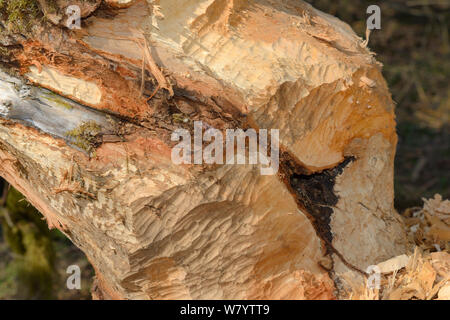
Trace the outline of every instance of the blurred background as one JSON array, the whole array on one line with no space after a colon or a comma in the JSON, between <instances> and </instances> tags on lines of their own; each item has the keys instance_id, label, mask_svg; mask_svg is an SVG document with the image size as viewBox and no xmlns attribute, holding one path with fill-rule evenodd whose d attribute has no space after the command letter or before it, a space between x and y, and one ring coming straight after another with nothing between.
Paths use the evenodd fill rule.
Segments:
<instances>
[{"instance_id":1,"label":"blurred background","mask_svg":"<svg viewBox=\"0 0 450 320\"><path fill-rule=\"evenodd\" d=\"M377 59L384 64L383 73L389 85L393 99L396 103L397 127L399 138L395 166L395 205L400 214L409 207L422 206L422 198L431 198L437 192L447 199L450 195L449 179L450 173L450 49L449 39L450 0L391 0L387 1L343 0L326 0L308 1L313 6L350 24L357 34L363 37L366 29L367 6L375 4L381 7L381 30L373 30L368 46L377 54ZM84 255L58 230L49 231L40 213L29 204L20 193L0 179L0 299L90 299L90 289L93 271ZM66 286L66 268L74 264L78 265L82 272L81 290L68 290Z\"/></svg>"}]
</instances>

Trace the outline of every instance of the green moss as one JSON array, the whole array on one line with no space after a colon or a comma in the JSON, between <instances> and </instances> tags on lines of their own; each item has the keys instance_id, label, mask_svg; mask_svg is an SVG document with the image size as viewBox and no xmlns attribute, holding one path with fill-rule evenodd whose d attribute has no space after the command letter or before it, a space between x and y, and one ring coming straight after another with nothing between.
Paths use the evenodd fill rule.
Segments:
<instances>
[{"instance_id":1,"label":"green moss","mask_svg":"<svg viewBox=\"0 0 450 320\"><path fill-rule=\"evenodd\" d=\"M8 57L10 56L10 52L9 51L6 47L2 46L0 46L0 56Z\"/></svg>"},{"instance_id":2,"label":"green moss","mask_svg":"<svg viewBox=\"0 0 450 320\"><path fill-rule=\"evenodd\" d=\"M70 131L66 132L66 136L73 139L76 146L85 151L90 155L93 155L97 146L101 144L100 137L101 128L98 124L93 121L87 121L89 122L84 122L78 127Z\"/></svg>"},{"instance_id":3,"label":"green moss","mask_svg":"<svg viewBox=\"0 0 450 320\"><path fill-rule=\"evenodd\" d=\"M58 12L58 7L56 1L57 0L47 0L46 3L47 3L48 13L50 13L54 14Z\"/></svg>"},{"instance_id":4,"label":"green moss","mask_svg":"<svg viewBox=\"0 0 450 320\"><path fill-rule=\"evenodd\" d=\"M172 113L172 118L175 123L185 123L189 122L190 119L185 115L182 113L174 113L173 115Z\"/></svg>"},{"instance_id":5,"label":"green moss","mask_svg":"<svg viewBox=\"0 0 450 320\"><path fill-rule=\"evenodd\" d=\"M53 281L55 253L53 247L50 236L47 236L41 233L36 225L27 221L19 221L18 227L22 235L22 241L26 251L23 257L23 262L19 270L19 277L25 288L28 292L29 297L37 296L41 298L52 298L52 285Z\"/></svg>"},{"instance_id":6,"label":"green moss","mask_svg":"<svg viewBox=\"0 0 450 320\"><path fill-rule=\"evenodd\" d=\"M8 192L8 195L6 203L6 209L1 210L6 210L13 225L5 228L5 238L14 253L21 255L26 253L26 249L23 244L22 232L18 227L17 223L24 220L29 221L34 225L35 225L39 232L47 236L50 236L50 232L45 221L42 218L41 214L32 206L26 201L22 194L12 187ZM2 212L4 216L6 212Z\"/></svg>"},{"instance_id":7,"label":"green moss","mask_svg":"<svg viewBox=\"0 0 450 320\"><path fill-rule=\"evenodd\" d=\"M34 0L0 0L0 11L6 20L6 25L7 23L9 29L14 32L26 32L30 31L34 21L42 15L41 11L39 7L38 1Z\"/></svg>"},{"instance_id":8,"label":"green moss","mask_svg":"<svg viewBox=\"0 0 450 320\"><path fill-rule=\"evenodd\" d=\"M18 292L17 280L19 276L19 272L20 264L16 259L6 264L0 265L0 299L2 300L17 296Z\"/></svg>"},{"instance_id":9,"label":"green moss","mask_svg":"<svg viewBox=\"0 0 450 320\"><path fill-rule=\"evenodd\" d=\"M55 267L54 269L55 253L51 240L51 233L39 212L25 200L23 196L15 189L11 188L8 192L8 196L6 202L6 208L2 208L2 214L0 220L4 234L5 239L12 251L16 254L13 262L17 273L17 280L19 283L19 290L25 297L30 298L48 299L53 297L53 293L52 286L54 281Z\"/></svg>"},{"instance_id":10,"label":"green moss","mask_svg":"<svg viewBox=\"0 0 450 320\"><path fill-rule=\"evenodd\" d=\"M73 108L73 106L69 103L59 96L51 92L45 94L45 99L47 99L49 101L53 102L58 106L64 107L64 108L69 110Z\"/></svg>"}]
</instances>

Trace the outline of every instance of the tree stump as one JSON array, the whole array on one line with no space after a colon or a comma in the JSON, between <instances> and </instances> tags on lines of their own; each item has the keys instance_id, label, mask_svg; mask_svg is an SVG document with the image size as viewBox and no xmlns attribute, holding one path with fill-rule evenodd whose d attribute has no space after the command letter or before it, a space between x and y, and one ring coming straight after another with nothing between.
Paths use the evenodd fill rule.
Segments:
<instances>
[{"instance_id":1,"label":"tree stump","mask_svg":"<svg viewBox=\"0 0 450 320\"><path fill-rule=\"evenodd\" d=\"M93 297L107 299L332 299L339 296L341 275L350 270L364 275L367 267L405 252L406 241L402 223L393 206L393 166L396 143L394 107L379 64L349 26L301 1L238 0L70 1L81 8L81 29L72 28L66 10L70 2L57 0L52 8L46 0L39 0L38 13L30 30L19 34L3 16L4 30L1 37L0 112L0 175L18 189L45 216L50 227L60 228L86 255L97 272ZM208 129L279 130L279 166L275 175L261 175L261 164L177 164L172 161L173 133L181 128L191 132L199 121Z\"/></svg>"}]
</instances>

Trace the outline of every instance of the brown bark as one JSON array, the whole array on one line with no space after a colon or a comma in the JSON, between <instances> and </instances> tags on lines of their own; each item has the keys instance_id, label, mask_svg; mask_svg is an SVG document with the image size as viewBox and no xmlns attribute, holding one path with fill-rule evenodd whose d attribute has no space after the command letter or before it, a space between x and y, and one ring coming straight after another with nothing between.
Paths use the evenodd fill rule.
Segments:
<instances>
[{"instance_id":1,"label":"brown bark","mask_svg":"<svg viewBox=\"0 0 450 320\"><path fill-rule=\"evenodd\" d=\"M122 2L111 7L103 5L82 21L82 30L68 30L61 25L47 26L14 46L14 66L19 69L23 78L58 94L52 97L43 89L31 89L32 102L13 92L24 81L4 76L1 85L3 112L0 122L0 174L21 191L46 217L50 226L61 228L86 254L97 272L95 296L100 298L143 299L330 299L336 297L340 276L348 270L356 270L363 274L367 267L405 252L405 240L402 223L393 207L393 164L396 142L394 108L379 65L362 42L346 24L299 1L247 1L217 0L185 1L166 0L154 2L136 1ZM280 168L277 175L261 175L258 165L175 165L171 159L171 132L181 127L191 130L197 120L221 130L238 128L280 129ZM99 130L89 135L89 151L64 135L64 129L71 130L93 118ZM23 116L33 108L46 117L36 119L38 112Z\"/></svg>"}]
</instances>

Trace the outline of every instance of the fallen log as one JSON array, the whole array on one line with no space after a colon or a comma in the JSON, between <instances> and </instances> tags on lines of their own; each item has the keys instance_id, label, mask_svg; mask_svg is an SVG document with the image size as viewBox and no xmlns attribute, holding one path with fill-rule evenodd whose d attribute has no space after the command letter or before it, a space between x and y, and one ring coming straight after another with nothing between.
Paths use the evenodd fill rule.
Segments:
<instances>
[{"instance_id":1,"label":"fallen log","mask_svg":"<svg viewBox=\"0 0 450 320\"><path fill-rule=\"evenodd\" d=\"M48 23L36 23L30 31L20 35L3 20L0 85L0 174L26 196L46 218L49 226L60 228L86 255L97 272L93 297L108 299L332 299L339 296L340 276L351 269L365 275L367 267L404 253L406 242L402 223L393 206L393 165L396 143L394 107L379 64L348 25L300 1L242 1L220 0L184 1L78 1L82 15L81 29L67 29L66 2L57 0ZM182 129L195 135L195 125L201 122L204 129L214 128L223 134L229 130L278 130L279 138L271 134L270 143L279 142L279 162L273 174L262 174L263 163L195 163L195 149L192 163L177 164L173 160L174 134Z\"/></svg>"}]
</instances>

